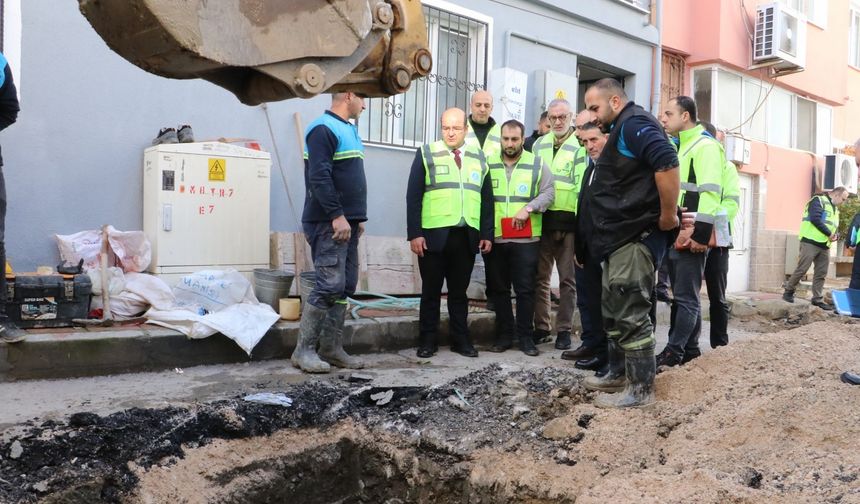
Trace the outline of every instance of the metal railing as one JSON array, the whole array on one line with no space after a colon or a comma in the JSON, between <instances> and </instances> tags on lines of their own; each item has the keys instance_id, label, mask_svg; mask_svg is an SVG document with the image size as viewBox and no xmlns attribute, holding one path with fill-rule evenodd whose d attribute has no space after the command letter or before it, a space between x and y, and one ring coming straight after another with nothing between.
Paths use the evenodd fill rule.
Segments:
<instances>
[{"instance_id":1,"label":"metal railing","mask_svg":"<svg viewBox=\"0 0 860 504\"><path fill-rule=\"evenodd\" d=\"M439 130L438 123L441 113L447 108L458 107L468 111L470 97L476 90L485 89L487 84L488 24L463 16L424 5L424 10L431 52L434 60L432 73L413 82L411 88L406 93L386 98L375 98L368 100L367 107L358 122L359 133L365 143L405 147L416 147L437 139Z\"/></svg>"}]
</instances>

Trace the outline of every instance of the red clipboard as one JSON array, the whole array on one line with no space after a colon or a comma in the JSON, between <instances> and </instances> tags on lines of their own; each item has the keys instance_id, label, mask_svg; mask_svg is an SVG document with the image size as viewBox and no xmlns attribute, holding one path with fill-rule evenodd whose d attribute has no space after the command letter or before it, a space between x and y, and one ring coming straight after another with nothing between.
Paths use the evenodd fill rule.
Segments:
<instances>
[{"instance_id":1,"label":"red clipboard","mask_svg":"<svg viewBox=\"0 0 860 504\"><path fill-rule=\"evenodd\" d=\"M502 238L506 239L523 238L532 238L532 232L531 219L527 219L525 222L525 226L521 229L515 229L513 225L513 218L501 218Z\"/></svg>"}]
</instances>

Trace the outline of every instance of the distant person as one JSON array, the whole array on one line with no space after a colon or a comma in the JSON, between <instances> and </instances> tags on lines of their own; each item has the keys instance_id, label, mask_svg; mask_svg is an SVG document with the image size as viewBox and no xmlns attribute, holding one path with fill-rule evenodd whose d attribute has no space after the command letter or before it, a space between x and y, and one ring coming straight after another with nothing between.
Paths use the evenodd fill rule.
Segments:
<instances>
[{"instance_id":1,"label":"distant person","mask_svg":"<svg viewBox=\"0 0 860 504\"><path fill-rule=\"evenodd\" d=\"M2 170L2 158L0 158L0 267L4 268L3 273L0 277L0 341L7 343L16 343L25 340L26 333L15 325L8 317L5 311L7 291L5 273L6 256L5 251L5 219L7 205L5 183ZM5 57L0 53L0 99L0 131L5 129L16 121L20 109L16 89L10 67Z\"/></svg>"},{"instance_id":2,"label":"distant person","mask_svg":"<svg viewBox=\"0 0 860 504\"><path fill-rule=\"evenodd\" d=\"M550 126L548 118L548 111L541 112L538 122L538 126L529 137L526 138L524 144L524 150L531 152L534 144L540 137L547 134L550 130Z\"/></svg>"},{"instance_id":3,"label":"distant person","mask_svg":"<svg viewBox=\"0 0 860 504\"><path fill-rule=\"evenodd\" d=\"M810 265L814 265L812 288L812 304L826 310L832 310L833 306L823 300L823 290L830 257L830 245L838 239L837 231L839 222L839 214L838 207L848 198L848 190L844 187L840 186L824 194L816 195L808 201L805 208L799 234L800 240L797 268L784 286L783 300L790 303L794 303L796 286L809 269Z\"/></svg>"}]
</instances>

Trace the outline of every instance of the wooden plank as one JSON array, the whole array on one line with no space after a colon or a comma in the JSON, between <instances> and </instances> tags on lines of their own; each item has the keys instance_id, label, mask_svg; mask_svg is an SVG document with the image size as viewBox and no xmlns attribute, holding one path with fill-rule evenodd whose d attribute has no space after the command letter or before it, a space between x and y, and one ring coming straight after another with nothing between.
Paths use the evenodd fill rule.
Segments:
<instances>
[{"instance_id":1,"label":"wooden plank","mask_svg":"<svg viewBox=\"0 0 860 504\"><path fill-rule=\"evenodd\" d=\"M415 291L414 284L413 270L411 266L396 265L384 266L375 265L369 267L367 276L368 282L368 286L367 290L374 293L381 293L391 295L414 295L419 293Z\"/></svg>"},{"instance_id":2,"label":"wooden plank","mask_svg":"<svg viewBox=\"0 0 860 504\"><path fill-rule=\"evenodd\" d=\"M367 263L371 265L409 265L413 263L412 254L409 246L409 242L401 237L392 237L370 236L367 240Z\"/></svg>"},{"instance_id":3,"label":"wooden plank","mask_svg":"<svg viewBox=\"0 0 860 504\"><path fill-rule=\"evenodd\" d=\"M374 239L363 234L359 239L357 249L358 261L359 265L357 290L364 291L370 291L368 280L368 264L367 260L368 252L368 242Z\"/></svg>"}]
</instances>

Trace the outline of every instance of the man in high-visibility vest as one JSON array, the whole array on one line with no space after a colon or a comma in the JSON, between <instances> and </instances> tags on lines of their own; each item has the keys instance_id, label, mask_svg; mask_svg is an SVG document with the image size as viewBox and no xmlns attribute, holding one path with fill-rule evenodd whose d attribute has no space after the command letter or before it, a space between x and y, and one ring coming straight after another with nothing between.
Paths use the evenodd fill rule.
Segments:
<instances>
[{"instance_id":1,"label":"man in high-visibility vest","mask_svg":"<svg viewBox=\"0 0 860 504\"><path fill-rule=\"evenodd\" d=\"M535 143L532 151L549 165L555 183L555 200L544 214L537 277L537 290L535 308L535 338L537 342L548 341L551 331L550 281L554 263L559 274L559 305L556 317L557 327L556 348L564 350L571 347L572 320L576 301L573 247L579 182L576 178L578 165L583 171L588 156L581 150L572 125L572 110L569 101L554 98L547 107L548 117L552 130Z\"/></svg>"},{"instance_id":2,"label":"man in high-visibility vest","mask_svg":"<svg viewBox=\"0 0 860 504\"><path fill-rule=\"evenodd\" d=\"M724 246L717 245L709 250L706 261L704 276L709 303L710 327L710 344L712 348L727 345L729 341L727 328L730 310L726 297L726 292L729 264L729 257L732 244ZM733 233L732 224L738 212L740 203L740 180L737 167L730 161L726 160L722 173L721 185L722 189L720 208L728 223L729 233ZM712 124L706 121L699 121L708 133L722 143L724 136L722 132L718 132Z\"/></svg>"},{"instance_id":3,"label":"man in high-visibility vest","mask_svg":"<svg viewBox=\"0 0 860 504\"><path fill-rule=\"evenodd\" d=\"M485 256L489 291L495 293L494 305L496 314L495 325L496 330L495 341L490 351L503 352L512 346L513 337L516 332L520 350L527 355L535 357L539 353L533 340L534 298L538 258L542 228L542 213L551 205L554 198L554 186L551 173L546 163L532 153L525 151L523 145L524 125L517 120L510 120L501 125L502 153L489 158L488 162L495 203L495 231L492 251ZM512 284L516 295L516 319L513 313L510 292Z\"/></svg>"},{"instance_id":4,"label":"man in high-visibility vest","mask_svg":"<svg viewBox=\"0 0 860 504\"><path fill-rule=\"evenodd\" d=\"M487 158L501 152L500 126L491 115L493 110L493 97L491 93L485 90L479 90L472 95L470 102L470 111L465 139L465 145L482 150Z\"/></svg>"},{"instance_id":5,"label":"man in high-visibility vest","mask_svg":"<svg viewBox=\"0 0 860 504\"><path fill-rule=\"evenodd\" d=\"M668 133L679 138L678 151L681 187L678 203L691 216L692 226L682 230L675 244L668 252L670 281L673 294L672 309L668 344L657 356L657 366L676 366L700 356L697 327L701 326L701 305L700 292L707 254L717 216L721 209L722 179L726 161L722 145L698 124L696 105L691 97L679 96L669 101L663 123Z\"/></svg>"},{"instance_id":6,"label":"man in high-visibility vest","mask_svg":"<svg viewBox=\"0 0 860 504\"><path fill-rule=\"evenodd\" d=\"M805 208L799 234L800 240L798 262L796 269L784 286L783 300L793 304L796 285L809 269L810 265L814 265L812 288L812 304L826 310L832 310L833 306L823 300L823 289L826 275L829 264L829 252L831 244L837 241L838 237L839 212L838 208L847 198L849 193L845 187L840 186L835 188L827 193L815 196L808 201Z\"/></svg>"},{"instance_id":7,"label":"man in high-visibility vest","mask_svg":"<svg viewBox=\"0 0 860 504\"><path fill-rule=\"evenodd\" d=\"M357 119L365 108L364 96L351 92L332 94L331 108L309 125L306 130L305 171L306 198L302 216L303 231L311 249L316 274L314 287L303 305L299 338L291 359L292 365L306 372L317 373L330 372L330 366L355 369L363 367L362 361L346 353L343 348L343 331L348 297L354 293L358 278L357 255L358 240L364 229L364 223L367 219L367 186L364 168L364 148L355 125L349 121Z\"/></svg>"},{"instance_id":8,"label":"man in high-visibility vest","mask_svg":"<svg viewBox=\"0 0 860 504\"><path fill-rule=\"evenodd\" d=\"M419 346L416 355L421 358L432 357L437 350L442 285L446 280L448 292L447 299L451 350L467 357L477 357L478 353L472 344L467 326L468 299L466 294L477 252L485 254L491 252L494 229L493 191L485 156L481 150L465 143L467 120L464 110L453 108L445 111L441 118L442 140L425 145L417 150L409 175L406 198L407 234L412 252L417 255L422 282L422 290L419 317Z\"/></svg>"}]
</instances>

